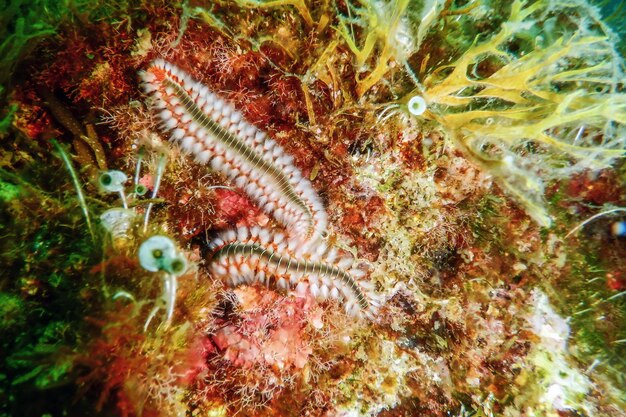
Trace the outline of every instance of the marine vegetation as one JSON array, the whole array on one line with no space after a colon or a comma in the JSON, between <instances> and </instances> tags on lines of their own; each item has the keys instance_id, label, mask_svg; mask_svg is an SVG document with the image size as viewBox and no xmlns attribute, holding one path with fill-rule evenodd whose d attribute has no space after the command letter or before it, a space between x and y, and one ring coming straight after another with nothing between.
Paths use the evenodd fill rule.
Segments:
<instances>
[{"instance_id":1,"label":"marine vegetation","mask_svg":"<svg viewBox=\"0 0 626 417\"><path fill-rule=\"evenodd\" d=\"M6 0L0 24L0 416L437 416L441 417L626 416L626 164L625 9L622 4L551 0L222 0L216 1Z\"/></svg>"}]
</instances>

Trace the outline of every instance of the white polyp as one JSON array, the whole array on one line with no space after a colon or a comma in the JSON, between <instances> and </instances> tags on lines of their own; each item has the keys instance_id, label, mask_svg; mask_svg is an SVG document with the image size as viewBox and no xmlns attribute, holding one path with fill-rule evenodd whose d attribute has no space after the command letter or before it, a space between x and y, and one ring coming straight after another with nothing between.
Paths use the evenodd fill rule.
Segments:
<instances>
[{"instance_id":1,"label":"white polyp","mask_svg":"<svg viewBox=\"0 0 626 417\"><path fill-rule=\"evenodd\" d=\"M340 298L340 295L338 289L334 285L330 291L330 297L331 297L336 300Z\"/></svg>"},{"instance_id":2,"label":"white polyp","mask_svg":"<svg viewBox=\"0 0 626 417\"><path fill-rule=\"evenodd\" d=\"M426 101L419 95L415 95L409 100L407 105L409 113L415 116L420 116L426 111L427 107Z\"/></svg>"},{"instance_id":3,"label":"white polyp","mask_svg":"<svg viewBox=\"0 0 626 417\"><path fill-rule=\"evenodd\" d=\"M138 256L140 264L143 268L151 272L155 272L163 269L163 260L174 257L176 254L176 248L172 240L166 236L156 235L145 240L139 247Z\"/></svg>"},{"instance_id":4,"label":"white polyp","mask_svg":"<svg viewBox=\"0 0 626 417\"><path fill-rule=\"evenodd\" d=\"M117 170L109 170L102 173L99 178L100 187L104 192L115 193L123 193L124 185L128 181L128 176L124 172ZM124 197L122 199L124 202Z\"/></svg>"}]
</instances>

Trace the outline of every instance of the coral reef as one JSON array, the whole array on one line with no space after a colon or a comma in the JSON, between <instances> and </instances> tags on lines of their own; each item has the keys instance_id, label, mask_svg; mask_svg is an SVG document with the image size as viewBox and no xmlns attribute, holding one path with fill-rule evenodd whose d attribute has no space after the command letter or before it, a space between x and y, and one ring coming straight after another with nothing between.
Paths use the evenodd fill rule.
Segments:
<instances>
[{"instance_id":1,"label":"coral reef","mask_svg":"<svg viewBox=\"0 0 626 417\"><path fill-rule=\"evenodd\" d=\"M626 107L623 8L579 0L384 0L368 1L248 0L164 2L8 0L0 21L0 328L0 417L19 416L435 416L625 416L626 332L626 248L624 218L626 210Z\"/></svg>"}]
</instances>

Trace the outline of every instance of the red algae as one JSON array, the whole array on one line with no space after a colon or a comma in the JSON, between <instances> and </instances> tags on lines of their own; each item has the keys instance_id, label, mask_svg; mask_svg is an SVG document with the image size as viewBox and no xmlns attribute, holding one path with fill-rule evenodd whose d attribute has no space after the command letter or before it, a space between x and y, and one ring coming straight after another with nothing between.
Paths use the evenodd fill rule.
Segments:
<instances>
[{"instance_id":1,"label":"red algae","mask_svg":"<svg viewBox=\"0 0 626 417\"><path fill-rule=\"evenodd\" d=\"M404 1L315 3L299 1L162 2L97 2L64 6L33 1L32 10L15 0L7 12L6 45L18 49L0 87L0 101L14 109L0 112L0 224L3 230L0 267L9 273L0 283L1 392L8 394L1 415L245 416L502 416L623 415L624 307L626 248L614 225L623 221L625 167L623 163L626 98L621 83L625 64L617 51L617 36L595 8L583 0L566 5L548 0L457 4ZM305 236L281 218L288 206L266 207L280 193L317 202L327 224L320 236ZM240 153L265 170L267 184L244 183L201 152L217 136L230 153ZM172 81L177 68L233 106L213 112L188 103ZM215 271L215 241L231 232L235 237L223 275ZM280 177L294 174L312 190L291 193ZM198 139L187 149L183 137L171 141L164 128ZM350 314L358 303L372 305L364 314ZM417 113L409 104L420 98L427 108ZM250 124L251 135L235 127L242 118ZM155 112L154 103L167 98L170 106ZM148 97L151 81L163 89ZM299 279L300 267L317 278ZM251 184L269 190L259 198Z\"/></svg>"}]
</instances>

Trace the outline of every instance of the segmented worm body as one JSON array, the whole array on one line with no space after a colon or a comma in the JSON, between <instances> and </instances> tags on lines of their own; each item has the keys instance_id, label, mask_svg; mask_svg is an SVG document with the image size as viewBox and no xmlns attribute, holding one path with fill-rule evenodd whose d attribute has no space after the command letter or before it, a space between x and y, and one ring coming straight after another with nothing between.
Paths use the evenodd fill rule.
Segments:
<instances>
[{"instance_id":1,"label":"segmented worm body","mask_svg":"<svg viewBox=\"0 0 626 417\"><path fill-rule=\"evenodd\" d=\"M334 248L329 248L322 243L316 243L314 248L309 248L308 244L296 239L289 239L281 233L271 233L266 229L257 227L249 228L241 227L236 231L232 230L221 234L211 242L210 247L213 251L210 268L213 275L226 280L229 285L234 286L258 283L275 286L282 290L292 289L301 294L308 291L315 297L321 300L332 298L343 301L346 312L356 316L363 312L367 315L371 314L378 303L373 296L369 283L361 280L365 275L365 271L353 263L353 258L343 256Z\"/></svg>"},{"instance_id":2,"label":"segmented worm body","mask_svg":"<svg viewBox=\"0 0 626 417\"><path fill-rule=\"evenodd\" d=\"M284 153L283 149L263 132L244 120L243 116L230 104L174 66L158 59L142 74L145 91L153 96L153 105L163 123L163 129L201 164L209 164L215 170L223 173L254 200L262 210L285 226L286 234L259 227L230 230L219 235L208 245L211 252L209 267L213 276L221 279L231 286L259 283L285 290L292 289L301 294L309 293L319 299L331 298L343 301L346 311L355 316L363 315L371 317L379 303L369 283L362 280L366 273L353 263L352 259L325 245L320 237L325 235L327 223L326 212L311 184L294 165L292 157Z\"/></svg>"},{"instance_id":3,"label":"segmented worm body","mask_svg":"<svg viewBox=\"0 0 626 417\"><path fill-rule=\"evenodd\" d=\"M223 173L254 200L262 210L298 234L303 234L311 238L316 238L325 234L327 218L324 208L309 180L303 177L300 171L293 163L293 158L285 153L275 141L247 121L232 105L212 92L206 87L194 81L179 68L158 59L142 75L145 91L154 95L153 105L163 122L164 129L170 132L172 140L180 143L182 148L195 156L197 162L210 165L215 170Z\"/></svg>"}]
</instances>

